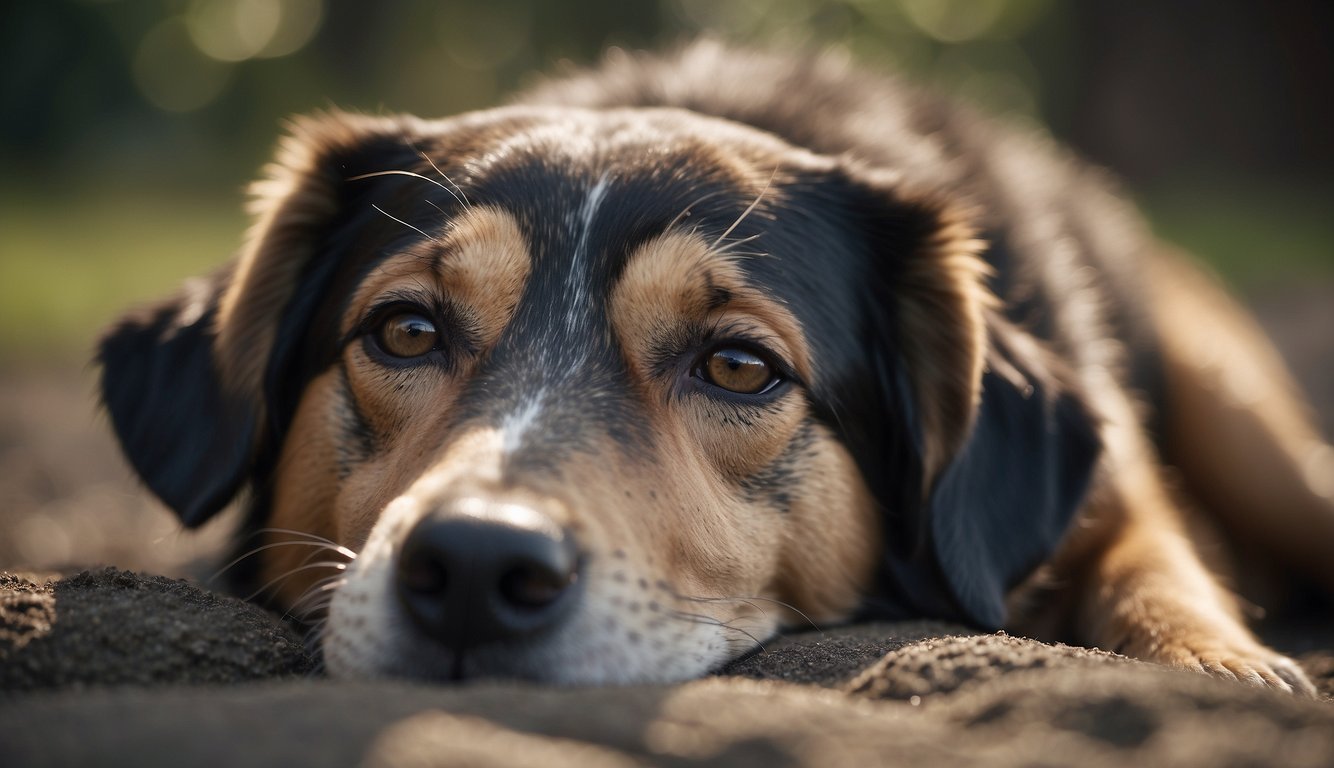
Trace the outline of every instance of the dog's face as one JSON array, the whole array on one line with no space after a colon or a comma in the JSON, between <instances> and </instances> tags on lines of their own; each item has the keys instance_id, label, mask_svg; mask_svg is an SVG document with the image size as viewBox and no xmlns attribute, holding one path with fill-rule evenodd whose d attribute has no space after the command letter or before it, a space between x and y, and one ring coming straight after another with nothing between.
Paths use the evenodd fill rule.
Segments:
<instances>
[{"instance_id":1,"label":"dog's face","mask_svg":"<svg viewBox=\"0 0 1334 768\"><path fill-rule=\"evenodd\" d=\"M330 116L302 122L257 194L257 225L238 263L185 296L122 325L103 342L107 404L136 470L191 525L204 520L248 484L265 527L313 534L359 553L341 578L331 581L302 545L266 548L259 574L289 607L328 596L322 648L331 673L442 678L498 676L565 682L677 679L702 673L752 648L781 624L847 618L870 595L901 608L995 622L1002 589L1031 566L1032 544L1000 559L977 543L1025 525L1008 507L1034 508L1056 520L1021 533L1049 547L1085 481L1059 444L1082 429L1082 415L1035 356L997 336L970 228L946 202L911 192L896 176L804 152L756 130L679 111L506 109L435 122ZM1038 472L1059 478L1054 499L998 494L978 473L1036 440ZM998 420L977 418L983 398L995 402Z\"/></svg>"}]
</instances>

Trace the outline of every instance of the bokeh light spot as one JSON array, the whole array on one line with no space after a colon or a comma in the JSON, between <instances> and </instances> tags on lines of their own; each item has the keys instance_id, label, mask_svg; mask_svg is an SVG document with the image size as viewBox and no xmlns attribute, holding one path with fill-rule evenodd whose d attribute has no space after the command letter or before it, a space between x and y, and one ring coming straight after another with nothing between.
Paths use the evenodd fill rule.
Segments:
<instances>
[{"instance_id":1,"label":"bokeh light spot","mask_svg":"<svg viewBox=\"0 0 1334 768\"><path fill-rule=\"evenodd\" d=\"M173 112L184 112L198 109L212 102L222 91L228 81L230 73L228 66L201 56L192 42L185 23L178 17L160 23L144 35L135 53L132 68L135 83L147 100L158 108Z\"/></svg>"},{"instance_id":2,"label":"bokeh light spot","mask_svg":"<svg viewBox=\"0 0 1334 768\"><path fill-rule=\"evenodd\" d=\"M273 0L193 0L185 16L191 39L201 52L214 59L226 62L238 62L254 57L272 41L281 24L282 4Z\"/></svg>"},{"instance_id":3,"label":"bokeh light spot","mask_svg":"<svg viewBox=\"0 0 1334 768\"><path fill-rule=\"evenodd\" d=\"M275 58L295 53L311 41L320 27L324 14L324 0L283 0L279 3L275 1L281 11L278 26L271 39L256 55L261 58Z\"/></svg>"},{"instance_id":4,"label":"bokeh light spot","mask_svg":"<svg viewBox=\"0 0 1334 768\"><path fill-rule=\"evenodd\" d=\"M904 14L913 25L931 37L942 42L960 42L974 39L985 34L1000 20L1005 9L1005 0L899 0Z\"/></svg>"},{"instance_id":5,"label":"bokeh light spot","mask_svg":"<svg viewBox=\"0 0 1334 768\"><path fill-rule=\"evenodd\" d=\"M454 61L471 70L483 71L492 69L513 59L530 41L533 21L531 7L511 2L492 2L485 4L460 4L447 7L441 17L441 31L445 50Z\"/></svg>"}]
</instances>

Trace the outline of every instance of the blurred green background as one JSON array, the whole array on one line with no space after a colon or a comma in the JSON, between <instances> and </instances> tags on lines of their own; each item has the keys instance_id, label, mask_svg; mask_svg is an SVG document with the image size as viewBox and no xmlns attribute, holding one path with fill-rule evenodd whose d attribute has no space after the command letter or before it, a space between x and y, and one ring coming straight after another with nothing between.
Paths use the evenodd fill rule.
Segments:
<instances>
[{"instance_id":1,"label":"blurred green background","mask_svg":"<svg viewBox=\"0 0 1334 768\"><path fill-rule=\"evenodd\" d=\"M587 0L545 3L538 0L325 2L316 0L16 0L0 5L0 340L0 368L84 359L96 332L126 306L162 294L182 278L227 259L241 238L243 187L263 163L284 115L329 106L442 115L493 104L540 73L567 62L591 64L608 45L635 48L667 45L704 33L754 45L844 48L871 67L892 68L946 88L1011 119L1038 122L1123 178L1162 235L1202 255L1244 292L1334 277L1334 2L1154 2L1014 0Z\"/></svg>"}]
</instances>

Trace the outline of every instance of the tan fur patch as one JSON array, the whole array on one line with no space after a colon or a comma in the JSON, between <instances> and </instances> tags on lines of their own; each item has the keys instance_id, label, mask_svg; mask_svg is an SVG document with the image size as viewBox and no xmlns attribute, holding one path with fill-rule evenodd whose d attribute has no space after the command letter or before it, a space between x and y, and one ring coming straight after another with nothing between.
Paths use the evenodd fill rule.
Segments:
<instances>
[{"instance_id":1,"label":"tan fur patch","mask_svg":"<svg viewBox=\"0 0 1334 768\"><path fill-rule=\"evenodd\" d=\"M734 485L773 462L791 444L808 415L804 399L793 394L747 420L704 396L674 398L651 364L662 352L690 342L689 327L725 327L739 332L783 358L807 383L819 378L798 321L783 305L747 283L734 257L712 251L707 242L692 233L672 232L643 245L630 259L610 299L612 321L635 376L650 388L644 399L650 408L662 464L651 468L655 484L674 484L685 497L676 499L677 519L654 538L671 537L675 579L690 580L707 594L734 594L743 585L792 603L814 618L841 617L855 606L870 578L877 550L878 522L872 500L851 457L824 428L815 427L816 435L784 489L792 500L786 513L743 498ZM749 531L740 546L719 551L723 542L736 542L738 529ZM778 533L777 556L764 540Z\"/></svg>"},{"instance_id":2,"label":"tan fur patch","mask_svg":"<svg viewBox=\"0 0 1334 768\"><path fill-rule=\"evenodd\" d=\"M272 522L275 527L311 532L355 549L363 543L385 505L412 484L429 465L450 424L452 407L472 360L462 359L454 376L429 365L415 371L407 386L399 375L370 359L356 340L343 350L343 371L330 370L311 383L302 399L290 431L295 437L284 445L277 475ZM490 346L510 321L530 268L526 245L512 218L491 208L472 208L457 218L440 241L421 244L417 249L389 257L370 273L356 292L342 321L342 331L348 334L378 299L402 290L425 291L441 301L447 301L468 318L481 346ZM385 442L346 478L338 478L339 444L347 439L345 424L353 408ZM268 580L297 567L309 552L281 546L266 566ZM278 593L289 603L323 573L288 578Z\"/></svg>"},{"instance_id":3,"label":"tan fur patch","mask_svg":"<svg viewBox=\"0 0 1334 768\"><path fill-rule=\"evenodd\" d=\"M337 542L344 541L335 515L340 491L337 470L339 444L343 438L336 425L344 397L338 372L330 371L316 378L305 391L292 426L292 433L301 437L286 442L280 456L275 478L272 512L266 527L302 532ZM294 606L319 579L338 574L337 568L302 568L314 562L342 563L344 558L315 554L311 545L281 543L311 541L305 537L282 533L270 533L264 537L262 544L277 544L262 557L260 577L265 584L272 583L276 603L289 608Z\"/></svg>"},{"instance_id":4,"label":"tan fur patch","mask_svg":"<svg viewBox=\"0 0 1334 768\"><path fill-rule=\"evenodd\" d=\"M531 269L527 243L512 216L495 208L476 207L468 209L453 220L440 240L420 243L411 250L387 258L358 286L342 323L342 333L349 333L374 301L399 289L411 291L423 289L448 302L465 316L478 346L487 347L494 343L511 318Z\"/></svg>"},{"instance_id":5,"label":"tan fur patch","mask_svg":"<svg viewBox=\"0 0 1334 768\"><path fill-rule=\"evenodd\" d=\"M800 482L794 483L776 590L782 599L800 607L808 619L815 622L844 620L859 606L872 580L882 552L881 514L851 455L827 428L817 426L814 443L805 453Z\"/></svg>"},{"instance_id":6,"label":"tan fur patch","mask_svg":"<svg viewBox=\"0 0 1334 768\"><path fill-rule=\"evenodd\" d=\"M798 321L783 305L748 285L734 255L715 253L699 235L672 231L641 246L629 259L612 298L612 313L632 362L642 362L650 349L670 345L669 337L684 320L713 324L725 317L735 317L765 336L756 340L770 345L772 350L786 359L803 379L809 381L819 374L811 368L809 351ZM711 306L716 290L726 291L730 296L721 306Z\"/></svg>"},{"instance_id":7,"label":"tan fur patch","mask_svg":"<svg viewBox=\"0 0 1334 768\"><path fill-rule=\"evenodd\" d=\"M926 202L926 213L938 219L930 238L904 262L902 282L893 299L899 316L906 363L922 417L923 461L927 490L944 465L961 447L970 432L979 402L987 347L985 312L999 304L984 283L991 270L979 257L986 244L977 238L965 211L949 204Z\"/></svg>"},{"instance_id":8,"label":"tan fur patch","mask_svg":"<svg viewBox=\"0 0 1334 768\"><path fill-rule=\"evenodd\" d=\"M1280 358L1252 320L1241 312L1218 284L1176 254L1166 253L1151 261L1154 310L1163 352L1167 391L1165 458L1181 470L1190 492L1216 512L1244 549L1257 546L1302 569L1334 591L1334 566L1329 553L1334 540L1334 451L1312 427L1310 414Z\"/></svg>"}]
</instances>

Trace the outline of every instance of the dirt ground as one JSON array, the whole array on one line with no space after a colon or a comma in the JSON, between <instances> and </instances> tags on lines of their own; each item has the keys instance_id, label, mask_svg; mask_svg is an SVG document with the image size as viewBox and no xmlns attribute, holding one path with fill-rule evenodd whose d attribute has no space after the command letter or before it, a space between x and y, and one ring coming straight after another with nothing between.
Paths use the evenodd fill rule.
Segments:
<instances>
[{"instance_id":1,"label":"dirt ground","mask_svg":"<svg viewBox=\"0 0 1334 768\"><path fill-rule=\"evenodd\" d=\"M103 564L167 575L205 578L211 574L207 554L218 551L235 517L223 515L199 531L183 532L166 510L136 484L121 457L94 400L95 371L91 366L0 367L0 569L65 570ZM1314 404L1325 436L1334 435L1334 282L1269 289L1250 301Z\"/></svg>"},{"instance_id":2,"label":"dirt ground","mask_svg":"<svg viewBox=\"0 0 1334 768\"><path fill-rule=\"evenodd\" d=\"M0 570L66 571L105 563L163 575L208 578L206 556L226 543L229 519L217 518L199 531L184 531L169 512L135 481L110 433L107 419L95 403L95 371L89 366L48 367L0 372Z\"/></svg>"}]
</instances>

